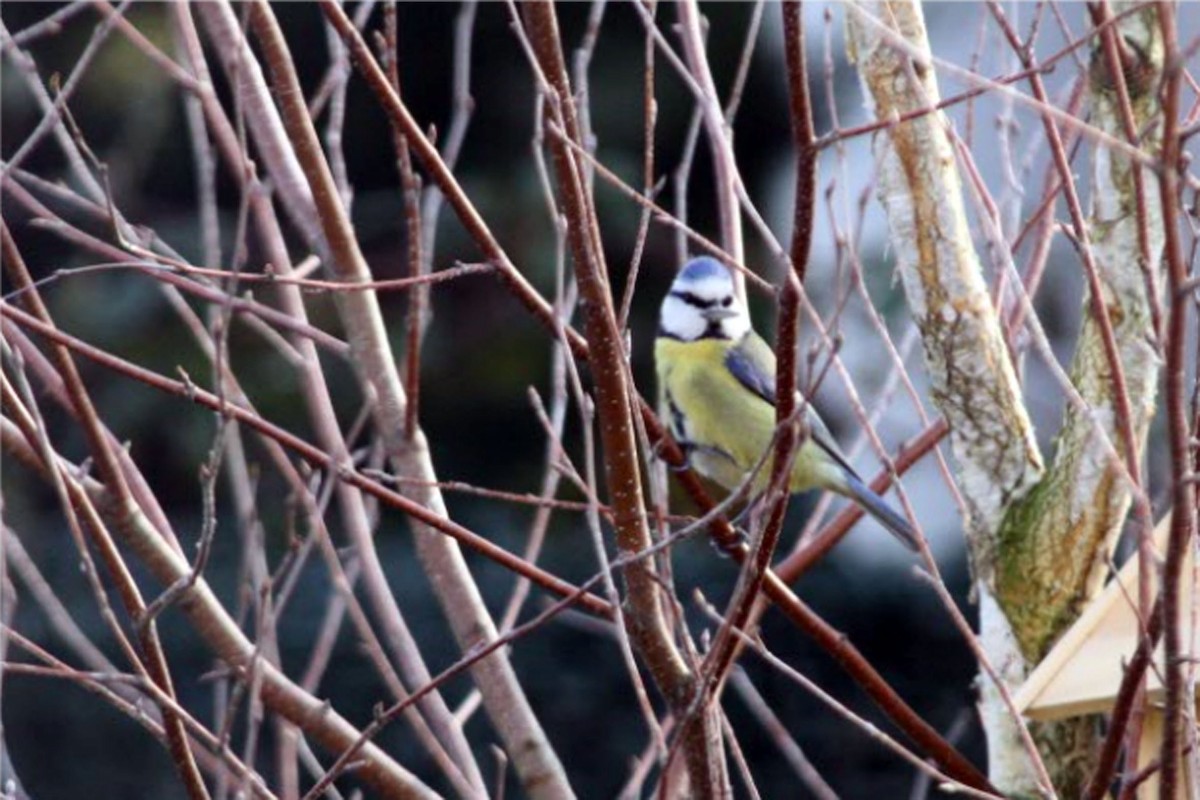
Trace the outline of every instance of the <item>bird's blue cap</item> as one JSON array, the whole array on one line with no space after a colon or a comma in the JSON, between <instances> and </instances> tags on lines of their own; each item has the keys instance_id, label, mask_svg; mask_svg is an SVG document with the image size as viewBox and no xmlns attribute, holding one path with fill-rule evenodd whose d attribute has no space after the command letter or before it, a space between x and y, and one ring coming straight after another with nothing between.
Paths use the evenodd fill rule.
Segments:
<instances>
[{"instance_id":1,"label":"bird's blue cap","mask_svg":"<svg viewBox=\"0 0 1200 800\"><path fill-rule=\"evenodd\" d=\"M681 278L691 281L698 281L710 278L728 276L729 272L727 268L715 259L707 256L699 256L686 263L679 274Z\"/></svg>"}]
</instances>

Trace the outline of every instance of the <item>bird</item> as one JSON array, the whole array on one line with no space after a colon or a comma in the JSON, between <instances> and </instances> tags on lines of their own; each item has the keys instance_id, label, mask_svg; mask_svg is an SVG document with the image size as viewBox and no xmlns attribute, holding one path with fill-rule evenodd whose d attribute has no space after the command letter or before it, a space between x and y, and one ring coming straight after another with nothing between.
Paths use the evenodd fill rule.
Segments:
<instances>
[{"instance_id":1,"label":"bird","mask_svg":"<svg viewBox=\"0 0 1200 800\"><path fill-rule=\"evenodd\" d=\"M737 490L773 446L776 426L776 356L765 340L754 331L746 305L736 292L731 271L712 257L694 257L680 269L662 303L654 348L660 406L672 435L686 455L689 466L728 490ZM918 551L917 536L906 520L865 484L850 465L814 408L797 394L797 408L804 408L807 434L795 455L788 484L791 494L819 488L829 490L851 499L874 517L910 550ZM771 461L766 459L750 487L753 495L762 495L771 475Z\"/></svg>"}]
</instances>

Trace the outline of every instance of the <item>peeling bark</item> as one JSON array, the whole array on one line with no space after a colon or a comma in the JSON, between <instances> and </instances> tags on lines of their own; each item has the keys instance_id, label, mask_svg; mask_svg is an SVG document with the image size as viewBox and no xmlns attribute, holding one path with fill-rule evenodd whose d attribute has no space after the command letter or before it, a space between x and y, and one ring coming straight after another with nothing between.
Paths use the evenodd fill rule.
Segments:
<instances>
[{"instance_id":1,"label":"peeling bark","mask_svg":"<svg viewBox=\"0 0 1200 800\"><path fill-rule=\"evenodd\" d=\"M952 448L958 462L960 484L970 510L970 538L977 569L986 565L1003 512L1012 499L1023 496L1041 475L1042 464L1030 422L968 229L958 171L944 116L937 112L894 125L877 134L874 145L879 165L878 194L888 216L896 262L913 316L920 330L935 403L950 423ZM937 104L940 97L928 55L929 47L919 5L886 2L848 5L847 22L852 55L877 118L887 120ZM890 44L897 35L926 57L913 58Z\"/></svg>"},{"instance_id":2,"label":"peeling bark","mask_svg":"<svg viewBox=\"0 0 1200 800\"><path fill-rule=\"evenodd\" d=\"M989 659L1010 691L1025 677L1027 665L1017 645L1018 638L992 595L999 531L1006 508L1036 485L1044 469L1032 426L968 228L954 149L943 114L932 113L889 126L875 136L878 194L889 220L896 261L911 311L921 333L932 398L949 423L958 479L968 510L965 531L981 599L981 640ZM877 119L887 120L936 105L940 99L920 5L901 1L847 5L848 46ZM1039 790L1029 757L1022 746L1020 729L1003 703L999 689L986 679L981 686L980 712L989 744L989 778L1005 793L1033 795Z\"/></svg>"},{"instance_id":3,"label":"peeling bark","mask_svg":"<svg viewBox=\"0 0 1200 800\"><path fill-rule=\"evenodd\" d=\"M1153 415L1160 360L1153 343L1157 340L1152 292L1162 285L1163 223L1155 176L1127 159L1105 148L1096 149L1092 167L1092 208L1087 223L1087 240L1120 364L1123 386L1119 388L1104 340L1104 322L1095 311L1091 290L1083 299L1084 316L1069 375L1087 407L1085 411L1068 403L1053 460L1045 478L1028 497L1011 508L1002 528L996 583L997 596L1014 629L1020 649L1031 664L1037 663L1101 588L1109 559L1130 508L1133 492L1123 472L1130 463L1140 471L1147 432ZM1150 123L1161 113L1156 93L1162 71L1162 41L1153 7L1120 20L1117 30L1134 68L1123 75L1132 120L1124 120L1120 93L1099 42L1091 57L1091 122L1102 131L1123 139L1133 131L1149 131L1137 144L1151 153L1159 150L1160 129ZM1056 788L1065 796L1080 796L1093 770L1102 736L1098 719L1092 717L1039 724L1032 730ZM1122 415L1127 415L1134 451L1132 458L1120 427ZM1124 463L1111 457L1113 443Z\"/></svg>"},{"instance_id":4,"label":"peeling bark","mask_svg":"<svg viewBox=\"0 0 1200 800\"><path fill-rule=\"evenodd\" d=\"M1161 282L1162 223L1151 174L1110 148L1098 146L1093 166L1093 208L1080 237L1095 268L1102 306L1112 327L1110 340L1094 296L1084 297L1085 317L1070 375L1088 409L1068 407L1051 467L1045 472L966 224L952 143L941 114L930 114L883 129L874 142L880 166L878 192L890 222L898 269L923 341L934 401L950 423L960 486L968 505L967 536L981 600L981 640L1003 683L1013 690L1102 583L1108 557L1131 504L1131 486L1113 452L1137 464L1152 414L1159 364L1152 292ZM848 6L848 42L878 120L888 120L936 104L939 98L919 5L883 2ZM1131 129L1143 137L1133 145L1155 151L1158 130L1149 124L1159 112L1154 93L1162 67L1162 47L1153 9L1121 19L1117 31L1132 59L1122 72L1133 120L1128 119L1102 50L1093 54L1091 123L1117 141L1129 141ZM989 745L990 778L1011 795L1035 795L1038 786L1013 720L994 685L982 685L980 709ZM1094 718L1036 726L1031 731L1059 793L1078 797L1091 769L1098 730ZM1126 415L1129 424L1123 437L1119 424ZM1049 135L1057 121L1045 117ZM1113 369L1114 348L1121 370ZM1132 437L1134 458L1125 443Z\"/></svg>"},{"instance_id":5,"label":"peeling bark","mask_svg":"<svg viewBox=\"0 0 1200 800\"><path fill-rule=\"evenodd\" d=\"M1111 366L1104 351L1098 318L1091 312L1091 293L1083 301L1085 313L1070 372L1072 381L1091 411L1087 414L1068 404L1062 429L1057 438L1053 464L1037 490L1010 510L1002 531L1003 550L996 585L1007 614L1014 620L1023 652L1032 660L1040 659L1103 582L1107 561L1131 504L1130 489L1096 429L1096 422L1124 459L1129 457L1117 426ZM1157 377L1162 363L1152 343L1157 339L1147 284L1161 285L1163 233L1160 203L1153 174L1143 170L1142 212L1140 218L1131 161L1103 148L1096 150L1093 166L1093 208L1087 223L1092 255L1102 283L1102 295L1118 346L1139 460L1154 409ZM1155 95L1162 68L1162 45L1152 8L1124 19L1117 26L1129 52L1138 60L1140 79L1126 81L1136 128L1142 130L1160 111ZM1125 137L1117 96L1100 50L1093 53L1091 123L1114 136ZM1159 131L1155 126L1139 145L1157 151ZM1139 242L1139 224L1145 225L1147 255Z\"/></svg>"}]
</instances>

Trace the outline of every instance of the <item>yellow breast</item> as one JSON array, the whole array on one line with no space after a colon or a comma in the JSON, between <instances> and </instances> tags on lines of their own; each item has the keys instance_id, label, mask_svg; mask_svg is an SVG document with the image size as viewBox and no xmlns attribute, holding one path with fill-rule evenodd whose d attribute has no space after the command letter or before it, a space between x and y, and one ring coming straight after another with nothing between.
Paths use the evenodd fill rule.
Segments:
<instances>
[{"instance_id":1,"label":"yellow breast","mask_svg":"<svg viewBox=\"0 0 1200 800\"><path fill-rule=\"evenodd\" d=\"M677 417L673 427L692 447L692 463L699 471L727 488L735 488L760 459L771 441L774 428L774 408L745 388L725 367L725 358L732 343L726 340L704 339L688 343L660 337L656 342L656 360L660 390L665 402L663 411Z\"/></svg>"},{"instance_id":2,"label":"yellow breast","mask_svg":"<svg viewBox=\"0 0 1200 800\"><path fill-rule=\"evenodd\" d=\"M775 407L741 384L725 366L726 355L734 343L726 340L708 339L686 342L660 337L655 344L656 365L662 412L671 425L673 434L691 447L691 465L700 472L728 489L737 487L772 445L775 426ZM790 483L791 491L801 491L820 485L833 489L841 473L810 439L803 445L794 462ZM754 492L761 491L769 478L771 467L769 458L756 475Z\"/></svg>"}]
</instances>

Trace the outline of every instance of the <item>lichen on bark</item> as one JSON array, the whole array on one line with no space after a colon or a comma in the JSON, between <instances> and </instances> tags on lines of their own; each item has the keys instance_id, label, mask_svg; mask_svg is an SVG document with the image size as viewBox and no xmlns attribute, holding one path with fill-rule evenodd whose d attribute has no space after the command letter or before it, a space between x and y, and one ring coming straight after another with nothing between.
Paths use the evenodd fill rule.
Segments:
<instances>
[{"instance_id":1,"label":"lichen on bark","mask_svg":"<svg viewBox=\"0 0 1200 800\"><path fill-rule=\"evenodd\" d=\"M1089 293L1083 299L1084 317L1069 373L1085 407L1068 403L1049 470L1033 492L1008 510L1001 532L1001 560L996 588L1002 604L1018 630L1023 653L1032 660L1040 659L1102 583L1110 554L1128 512L1133 495L1122 464L1112 457L1113 451L1128 461L1126 444L1119 430L1112 366L1103 346L1101 326ZM1152 417L1159 367L1150 293L1161 284L1162 225L1153 173L1142 171L1143 191L1138 199L1130 160L1103 148L1096 149L1093 167L1093 209L1088 221L1090 252L1100 279L1102 297L1118 349L1138 464ZM1158 128L1150 124L1159 113L1155 90L1162 67L1162 48L1152 8L1124 18L1117 28L1137 66L1130 73L1139 79L1126 81L1136 129L1147 132L1138 145L1152 152L1158 148ZM1115 137L1126 137L1115 88L1097 82L1110 71L1092 67L1092 124ZM1093 64L1106 61L1102 51L1093 52Z\"/></svg>"},{"instance_id":2,"label":"lichen on bark","mask_svg":"<svg viewBox=\"0 0 1200 800\"><path fill-rule=\"evenodd\" d=\"M891 125L876 133L877 191L888 217L897 267L923 341L933 400L950 425L958 482L968 506L967 537L981 597L981 643L1008 689L1014 689L1101 584L1111 549L1130 506L1131 489L1121 459L1129 459L1116 421L1127 416L1135 450L1141 450L1152 413L1158 366L1152 310L1162 233L1152 175L1127 157L1100 145L1095 146L1090 216L1077 237L1094 266L1099 298L1083 297L1085 316L1070 374L1082 404L1069 403L1051 466L1046 472L965 219L954 151L944 115L929 112ZM939 102L936 78L919 4L882 1L847 5L847 45L877 120L895 120ZM1115 27L1129 55L1121 71L1129 94L1136 147L1157 150L1155 89L1162 69L1162 48L1152 8L1123 17ZM985 683L980 706L989 746L989 772L994 784L1013 796L1036 793L1038 785L1012 719L994 687ZM1090 767L1097 726L1092 719L1034 726L1032 734L1061 796L1078 796ZM1100 49L1092 55L1090 123L1116 140L1131 141L1114 77L1100 63L1106 55ZM1125 389L1114 397L1114 349ZM1057 135L1058 117L1044 117L1048 135ZM1097 310L1101 305L1113 331L1109 338Z\"/></svg>"}]
</instances>

